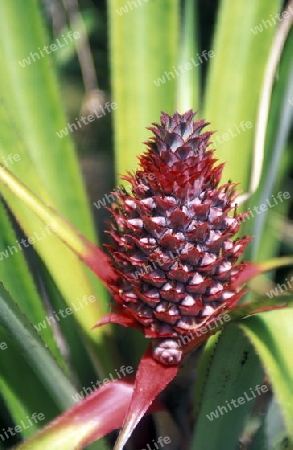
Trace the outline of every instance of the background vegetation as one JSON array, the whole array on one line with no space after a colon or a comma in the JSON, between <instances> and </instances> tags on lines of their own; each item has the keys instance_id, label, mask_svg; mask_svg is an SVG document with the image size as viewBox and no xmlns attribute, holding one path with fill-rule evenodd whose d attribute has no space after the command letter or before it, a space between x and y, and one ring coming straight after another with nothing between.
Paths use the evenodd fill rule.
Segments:
<instances>
[{"instance_id":1,"label":"background vegetation","mask_svg":"<svg viewBox=\"0 0 293 450\"><path fill-rule=\"evenodd\" d=\"M231 137L221 143L215 140L218 158L226 163L224 182L230 178L245 192L254 191L242 208L251 208L263 204L279 192L289 192L291 198L244 222L242 233L255 235L245 257L256 262L292 255L292 183L293 35L289 32L293 19L292 1L287 16L279 20L276 16L286 6L278 0L232 1L152 0L146 1L102 0L3 0L1 4L0 161L22 181L92 241L101 243L107 240L103 232L109 214L100 201L110 206L106 196L119 182L118 175L137 168L136 156L144 150L142 143L149 134L145 127L158 120L162 110L172 114L176 109L182 112L191 108L199 111L198 116L206 118L220 137L229 132ZM75 393L119 369L122 364L136 368L146 343L142 336L128 329L107 327L91 331L91 326L109 310L109 297L98 280L57 237L44 231L44 224L3 184L0 211L0 279L3 284L0 294L0 341L8 346L0 352L0 429L5 430L20 423L35 412L44 414L45 419L0 442L1 450L21 442L75 403L73 397ZM183 423L190 449L293 449L293 364L290 355L292 336L292 309L267 313L228 327L221 335L210 339L201 353L197 366L197 383L191 384L188 396L179 395L169 403L169 414L157 414L146 420L150 441L173 430L171 448L183 448L181 432ZM207 420L206 414L266 380L271 391L254 404L250 402L212 422ZM263 297L278 283L286 283L293 275L291 265L254 280L249 300ZM19 61L62 38L69 30L80 33L81 37L23 67ZM104 106L107 101L117 103L116 109L61 138L56 133ZM37 335L36 326L62 309L76 305L91 294L96 300L51 325L47 324ZM114 435L107 440L97 441L88 449L110 448ZM200 58L204 62L182 72L178 67ZM36 234L43 237L27 247L19 243ZM133 436L132 448L141 448L138 435ZM242 121L252 123L251 128L239 129ZM215 54L206 60L201 56L205 50ZM278 295L290 294L291 286L286 290L278 290ZM185 408L187 396L191 403L192 413ZM19 156L19 161L7 159L10 154ZM163 77L166 81L157 87L155 81ZM261 141L262 135L265 139L263 158ZM66 448L75 448L71 441Z\"/></svg>"}]
</instances>

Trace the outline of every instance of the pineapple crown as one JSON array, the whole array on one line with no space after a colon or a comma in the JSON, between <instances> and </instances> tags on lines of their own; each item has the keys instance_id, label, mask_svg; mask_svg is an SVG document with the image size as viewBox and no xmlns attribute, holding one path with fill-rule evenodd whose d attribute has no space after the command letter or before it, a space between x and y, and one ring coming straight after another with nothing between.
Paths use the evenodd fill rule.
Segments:
<instances>
[{"instance_id":1,"label":"pineapple crown","mask_svg":"<svg viewBox=\"0 0 293 450\"><path fill-rule=\"evenodd\" d=\"M177 112L171 117L162 112L160 125L155 123L150 129L154 136L146 143L147 151L139 157L140 169L123 178L131 184L131 196L125 191L113 192L118 201L118 209L112 209L113 221L111 235L114 244L108 246L117 280L111 287L117 313L125 316L149 338L153 339L153 357L164 364L178 364L182 357L182 349L178 338L196 330L225 308L232 308L239 300L245 291L232 289L233 283L245 266L236 262L251 238L233 238L238 231L244 214L237 214L233 202L236 196L235 185L230 182L219 186L224 164L215 165L214 151L209 149L211 132L201 132L207 124L204 120L194 121L195 113L191 110L182 115Z\"/></svg>"}]
</instances>

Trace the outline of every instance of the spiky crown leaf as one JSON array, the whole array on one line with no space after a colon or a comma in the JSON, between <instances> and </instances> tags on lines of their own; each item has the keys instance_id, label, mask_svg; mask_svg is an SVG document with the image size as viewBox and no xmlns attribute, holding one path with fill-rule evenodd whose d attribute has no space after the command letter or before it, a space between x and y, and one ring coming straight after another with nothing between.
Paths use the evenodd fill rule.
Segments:
<instances>
[{"instance_id":1,"label":"spiky crown leaf","mask_svg":"<svg viewBox=\"0 0 293 450\"><path fill-rule=\"evenodd\" d=\"M229 183L219 186L224 164L215 165L214 151L209 149L211 132L201 132L207 124L204 120L194 121L194 113L189 111L182 115L176 112L172 117L162 112L161 123L149 128L154 135L147 143L147 152L139 157L141 169L123 179L131 183L132 196L125 191L115 192L119 205L118 209L112 209L114 220L113 228L110 232L114 245L108 246L119 281L111 288L117 308L121 313L131 316L142 328L147 338L172 338L167 341L175 346L176 337L194 330L221 305L237 303L243 292L235 292L231 285L243 268L243 264L237 264L237 260L251 238L233 239L239 228L243 214L238 214L232 204L236 197L235 184Z\"/></svg>"}]
</instances>

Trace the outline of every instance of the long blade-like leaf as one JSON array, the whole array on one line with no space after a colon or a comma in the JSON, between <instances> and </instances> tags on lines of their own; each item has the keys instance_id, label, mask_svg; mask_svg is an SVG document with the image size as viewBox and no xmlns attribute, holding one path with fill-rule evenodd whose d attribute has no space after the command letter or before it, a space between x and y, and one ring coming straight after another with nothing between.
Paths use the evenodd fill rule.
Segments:
<instances>
[{"instance_id":1,"label":"long blade-like leaf","mask_svg":"<svg viewBox=\"0 0 293 450\"><path fill-rule=\"evenodd\" d=\"M122 174L135 168L137 161L135 156L142 152L142 143L148 136L146 125L159 119L161 109L171 113L175 109L177 76L174 68L178 63L179 15L179 0L166 0L146 2L142 2L135 8L128 7L124 0L109 0L108 4L110 31L110 38L112 81L112 88L113 98L117 104L117 108L114 112L115 150L117 174Z\"/></svg>"},{"instance_id":2,"label":"long blade-like leaf","mask_svg":"<svg viewBox=\"0 0 293 450\"><path fill-rule=\"evenodd\" d=\"M291 355L291 344L293 337L293 330L292 325L293 315L293 311L291 309L284 311L277 311L260 316L252 317L248 319L240 325L242 329L255 347L255 349L262 361L280 405L284 419L287 433L291 446L293 446L293 424L292 420L293 414L292 392L293 380L293 365L292 358L288 356Z\"/></svg>"},{"instance_id":3,"label":"long blade-like leaf","mask_svg":"<svg viewBox=\"0 0 293 450\"><path fill-rule=\"evenodd\" d=\"M3 285L0 285L0 323L13 337L15 341L27 358L32 367L43 381L51 394L61 409L66 408L73 403L72 397L75 393L75 390L67 378L63 373L47 350L34 329L27 320L15 302L11 298L8 292L4 289Z\"/></svg>"},{"instance_id":4,"label":"long blade-like leaf","mask_svg":"<svg viewBox=\"0 0 293 450\"><path fill-rule=\"evenodd\" d=\"M250 176L250 162L252 157L253 141L255 130L255 119L260 92L269 51L276 25L272 22L270 27L263 28L262 21L275 15L279 8L280 0L256 0L252 2L227 0L223 0L220 4L217 27L215 32L213 49L215 56L211 61L210 70L206 87L205 114L218 133L214 140L219 159L227 162L224 171L223 180L231 179L241 182L241 189L247 189Z\"/></svg>"}]
</instances>

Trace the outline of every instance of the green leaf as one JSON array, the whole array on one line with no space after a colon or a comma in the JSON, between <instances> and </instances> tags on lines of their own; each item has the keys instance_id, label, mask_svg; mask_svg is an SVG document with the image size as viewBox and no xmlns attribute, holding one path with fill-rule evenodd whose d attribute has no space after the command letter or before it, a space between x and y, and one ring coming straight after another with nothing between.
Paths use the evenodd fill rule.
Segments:
<instances>
[{"instance_id":1,"label":"green leaf","mask_svg":"<svg viewBox=\"0 0 293 450\"><path fill-rule=\"evenodd\" d=\"M13 337L14 341L25 355L29 363L33 369L38 375L45 385L57 404L61 409L66 408L73 404L72 397L76 392L60 368L47 350L37 334L15 302L11 298L8 292L0 284L0 323Z\"/></svg>"},{"instance_id":2,"label":"green leaf","mask_svg":"<svg viewBox=\"0 0 293 450\"><path fill-rule=\"evenodd\" d=\"M179 0L167 0L143 2L137 7L130 10L124 0L114 0L108 2L110 33L110 57L113 100L117 103L117 108L114 113L115 151L117 174L123 174L134 169L137 163L135 156L142 153L143 149L142 143L149 136L145 126L159 119L159 114L161 110L173 113L176 101L176 86L177 82L174 67L178 62L179 14ZM123 12L122 7L127 8L127 12ZM173 74L166 75L166 71Z\"/></svg>"},{"instance_id":3,"label":"green leaf","mask_svg":"<svg viewBox=\"0 0 293 450\"><path fill-rule=\"evenodd\" d=\"M261 87L263 82L264 71L276 26L271 20L271 26L264 27L261 20L266 20L278 12L280 4L279 0L256 0L252 2L227 0L223 0L220 4L216 29L213 41L213 50L216 56L211 59L209 75L206 87L205 110L205 116L211 122L213 130L217 130L214 141L219 159L227 162L224 172L223 180L231 179L241 183L241 189L247 189L250 175L250 164L252 155L255 120ZM256 32L255 26L263 27L263 31Z\"/></svg>"},{"instance_id":4,"label":"green leaf","mask_svg":"<svg viewBox=\"0 0 293 450\"><path fill-rule=\"evenodd\" d=\"M254 217L249 216L249 221L245 222L244 232L255 236L250 248L254 258L257 257L258 261L269 257L274 254L275 246L278 245L278 236L274 236L273 223L273 219L277 213L286 212L289 206L288 198L286 199L277 197L278 192L282 192L286 191L286 186L284 182L286 175L290 169L290 151L286 146L292 122L293 112L292 106L288 101L293 95L293 59L292 55L293 33L288 36L288 41L283 52L272 95L265 148L262 176L258 190L252 197L247 205L251 210ZM260 211L260 205L267 205L267 211ZM263 232L266 227L266 233Z\"/></svg>"},{"instance_id":5,"label":"green leaf","mask_svg":"<svg viewBox=\"0 0 293 450\"><path fill-rule=\"evenodd\" d=\"M18 241L13 231L11 222L8 217L2 203L0 203L0 268L0 280L5 281L5 286L11 294L13 298L17 298L19 306L32 324L37 324L44 319L46 313L36 289L26 263L23 252L19 250ZM45 341L51 352L56 358L64 370L66 367L58 349L51 329L47 328L40 331L41 338Z\"/></svg>"},{"instance_id":6,"label":"green leaf","mask_svg":"<svg viewBox=\"0 0 293 450\"><path fill-rule=\"evenodd\" d=\"M86 341L81 328L73 314L63 314L66 310L67 306L60 292L57 288L52 278L44 265L38 257L36 263L38 265L39 271L42 281L43 292L45 297L50 299L51 312L48 311L46 318L38 323L39 328L50 328L54 331L55 337L62 351L63 356L74 375L75 386L80 390L84 387L91 386L91 382L96 380L98 376L103 376L106 368L102 367L99 360L99 355L96 350L90 343ZM75 303L76 307L80 309L80 314L85 305L81 306ZM56 317L52 312L57 311ZM102 345L99 353L103 351Z\"/></svg>"},{"instance_id":7,"label":"green leaf","mask_svg":"<svg viewBox=\"0 0 293 450\"><path fill-rule=\"evenodd\" d=\"M24 150L21 155L21 160L13 163L11 167L24 182L31 181L28 161L32 166L34 175L33 179L38 181L53 200L56 207L68 220L86 234L90 239L94 239L93 228L75 154L70 134L61 139L55 134L66 126L66 118L63 110L55 72L52 69L51 56L40 50L48 43L44 25L38 4L34 2L23 2L19 0L13 0L2 5L1 27L7 38L1 41L2 51L2 75L0 83L0 87L8 117L12 122L14 130L22 144ZM25 58L31 58L29 65L21 67L20 62ZM32 188L41 186L33 183ZM35 52L35 63L32 59ZM17 116L22 119L17 121ZM62 41L63 46L67 45Z\"/></svg>"},{"instance_id":8,"label":"green leaf","mask_svg":"<svg viewBox=\"0 0 293 450\"><path fill-rule=\"evenodd\" d=\"M210 347L206 347L207 354L200 363L198 369L201 382L197 383L195 399L201 399L200 409L197 413L196 427L191 449L209 450L219 448L219 435L222 449L231 450L236 448L240 434L243 428L245 417L253 406L254 400L253 393L256 385L261 383L263 372L259 365L259 361L252 346L243 340L243 336L234 324L230 324L221 335L217 344L213 346L213 351ZM241 404L237 403L240 396L245 400L240 400ZM232 399L237 400L234 406ZM217 417L212 416L212 411ZM213 344L217 338L213 338ZM230 425L233 419L233 426Z\"/></svg>"},{"instance_id":9,"label":"green leaf","mask_svg":"<svg viewBox=\"0 0 293 450\"><path fill-rule=\"evenodd\" d=\"M64 410L60 406L60 401L58 404L44 384L43 380L30 364L27 357L15 342L14 338L9 333L0 326L0 342L1 344L0 357L1 370L0 375L0 389L2 398L6 405L13 420L12 425L21 425L21 420L25 423L20 432L23 438L27 438L43 427ZM44 414L44 419L30 425L27 421L27 416L31 417L33 413ZM8 445L12 442L7 441ZM8 347L5 349L4 344Z\"/></svg>"},{"instance_id":10,"label":"green leaf","mask_svg":"<svg viewBox=\"0 0 293 450\"><path fill-rule=\"evenodd\" d=\"M13 1L3 3L0 20L1 28L5 37L1 42L2 66L2 76L0 82L1 101L0 155L18 177L49 204L57 210L90 239L94 241L94 230L70 133L61 139L56 134L67 126L55 73L52 69L52 56L41 49L49 43L38 2ZM87 268L83 267L73 254L54 237L50 236L35 242L35 247L47 267L70 308L72 302L81 300L84 296L94 295L97 300L83 309L82 314L74 312L75 316L88 340L95 345L103 340L104 331L100 330L95 333L90 332L91 325L108 310L107 296L99 281ZM22 203L6 190L4 195L9 206L27 236L32 237L43 230L43 226ZM107 351L103 355L103 362L111 370L112 364ZM18 155L20 159L11 163L7 158L9 154ZM19 63L30 57L30 62L24 66Z\"/></svg>"},{"instance_id":11,"label":"green leaf","mask_svg":"<svg viewBox=\"0 0 293 450\"><path fill-rule=\"evenodd\" d=\"M263 416L263 420L262 424L255 435L249 448L249 450L261 450L259 449L278 450L288 448L288 439L285 433L284 428L283 419L281 415L280 409L275 397L274 396L268 408L267 413Z\"/></svg>"},{"instance_id":12,"label":"green leaf","mask_svg":"<svg viewBox=\"0 0 293 450\"><path fill-rule=\"evenodd\" d=\"M292 420L293 414L293 403L289 400L292 396L293 374L293 362L289 355L291 355L291 344L293 337L293 331L292 327L293 313L292 309L276 311L253 317L248 318L245 322L242 322L240 326L253 345L260 358L271 383L281 409L284 419L286 429L291 445L293 445L293 424Z\"/></svg>"},{"instance_id":13,"label":"green leaf","mask_svg":"<svg viewBox=\"0 0 293 450\"><path fill-rule=\"evenodd\" d=\"M179 59L178 72L179 70L177 93L177 109L182 113L190 109L198 110L200 105L200 99L199 92L201 65L197 57L198 43L196 34L198 25L197 22L198 18L197 15L198 4L193 0L185 0L183 3L183 10L181 20L181 24L179 48ZM192 57L195 62L196 67L192 61Z\"/></svg>"}]
</instances>

